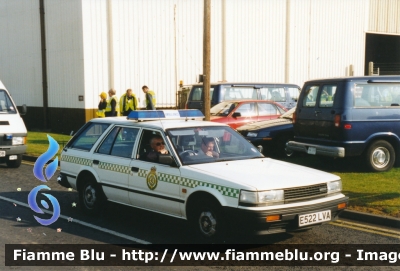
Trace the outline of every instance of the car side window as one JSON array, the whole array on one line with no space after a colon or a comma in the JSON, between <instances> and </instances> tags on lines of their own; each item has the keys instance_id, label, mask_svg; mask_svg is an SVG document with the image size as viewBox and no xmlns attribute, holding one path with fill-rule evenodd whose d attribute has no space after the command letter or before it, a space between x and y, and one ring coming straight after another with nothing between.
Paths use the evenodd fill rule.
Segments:
<instances>
[{"instance_id":1,"label":"car side window","mask_svg":"<svg viewBox=\"0 0 400 271\"><path fill-rule=\"evenodd\" d=\"M353 90L354 98L354 106L357 107L379 107L379 108L391 106L400 106L400 87L392 84L387 84L382 83L382 84L356 84Z\"/></svg>"},{"instance_id":2,"label":"car side window","mask_svg":"<svg viewBox=\"0 0 400 271\"><path fill-rule=\"evenodd\" d=\"M136 139L139 129L135 128L121 127L114 127L113 129L107 136L97 151L97 153L110 155L120 157L127 158L131 158L132 153L134 145L135 145Z\"/></svg>"},{"instance_id":3,"label":"car side window","mask_svg":"<svg viewBox=\"0 0 400 271\"><path fill-rule=\"evenodd\" d=\"M337 86L335 85L324 85L322 88L321 93L319 99L319 107L333 107L335 92L336 94Z\"/></svg>"},{"instance_id":4,"label":"car side window","mask_svg":"<svg viewBox=\"0 0 400 271\"><path fill-rule=\"evenodd\" d=\"M285 94L285 90L283 87L279 88L275 88L271 87L269 88L262 88L260 91L262 100L272 100L276 102L284 102L286 101Z\"/></svg>"},{"instance_id":5,"label":"car side window","mask_svg":"<svg viewBox=\"0 0 400 271\"><path fill-rule=\"evenodd\" d=\"M70 141L66 147L83 150L86 151L90 151L96 142L104 132L109 126L110 124L101 123L89 122L85 128L75 137L73 141Z\"/></svg>"},{"instance_id":6,"label":"car side window","mask_svg":"<svg viewBox=\"0 0 400 271\"><path fill-rule=\"evenodd\" d=\"M195 101L202 101L202 94L203 88L202 88L197 87L193 89L192 100Z\"/></svg>"},{"instance_id":7,"label":"car side window","mask_svg":"<svg viewBox=\"0 0 400 271\"><path fill-rule=\"evenodd\" d=\"M305 91L305 94L304 94L302 103L304 107L315 107L316 103L317 96L318 94L319 86L307 86L304 91Z\"/></svg>"},{"instance_id":8,"label":"car side window","mask_svg":"<svg viewBox=\"0 0 400 271\"><path fill-rule=\"evenodd\" d=\"M290 96L292 100L297 101L300 93L300 90L297 88L289 87L288 90Z\"/></svg>"},{"instance_id":9,"label":"car side window","mask_svg":"<svg viewBox=\"0 0 400 271\"><path fill-rule=\"evenodd\" d=\"M258 115L261 116L279 115L281 115L281 113L275 105L268 103L257 103L258 107Z\"/></svg>"},{"instance_id":10,"label":"car side window","mask_svg":"<svg viewBox=\"0 0 400 271\"><path fill-rule=\"evenodd\" d=\"M242 104L237 108L235 112L237 112L241 113L241 117L249 117L256 116L257 114L256 107L255 103L246 103Z\"/></svg>"},{"instance_id":11,"label":"car side window","mask_svg":"<svg viewBox=\"0 0 400 271\"><path fill-rule=\"evenodd\" d=\"M151 145L151 142L152 138L156 138L157 143L156 144L160 143L160 144L164 143L163 145L164 149L166 149L169 155L171 153L162 134L158 131L147 129L143 129L140 139L139 148L137 154L137 159L144 161L155 163L159 163L157 159L149 161L149 153L153 151L153 149Z\"/></svg>"}]
</instances>

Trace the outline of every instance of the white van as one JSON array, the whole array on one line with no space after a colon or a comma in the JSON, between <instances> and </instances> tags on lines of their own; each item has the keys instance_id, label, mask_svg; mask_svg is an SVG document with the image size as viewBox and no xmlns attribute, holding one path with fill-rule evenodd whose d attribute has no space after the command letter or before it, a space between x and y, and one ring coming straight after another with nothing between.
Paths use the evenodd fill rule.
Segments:
<instances>
[{"instance_id":1,"label":"white van","mask_svg":"<svg viewBox=\"0 0 400 271\"><path fill-rule=\"evenodd\" d=\"M2 82L0 80L0 163L6 163L8 167L17 168L20 166L22 160L22 156L26 151L27 130L15 104ZM24 104L21 114L24 115L26 112L26 105Z\"/></svg>"}]
</instances>

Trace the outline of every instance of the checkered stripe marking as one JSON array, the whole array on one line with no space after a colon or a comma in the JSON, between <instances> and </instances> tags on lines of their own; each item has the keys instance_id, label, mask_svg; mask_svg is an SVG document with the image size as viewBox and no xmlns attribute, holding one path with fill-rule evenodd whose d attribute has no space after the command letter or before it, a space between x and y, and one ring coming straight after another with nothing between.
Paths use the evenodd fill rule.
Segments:
<instances>
[{"instance_id":1,"label":"checkered stripe marking","mask_svg":"<svg viewBox=\"0 0 400 271\"><path fill-rule=\"evenodd\" d=\"M237 198L239 197L239 189L236 189L223 186L209 183L196 180L187 178L182 178L179 176L162 173L157 173L158 182L159 181L168 182L168 183L180 185L185 186L190 188L194 188L198 186L208 187L214 189L218 190L222 195L230 197ZM146 178L148 174L149 171L147 171L143 169L139 169L138 174L139 178L140 177Z\"/></svg>"},{"instance_id":2,"label":"checkered stripe marking","mask_svg":"<svg viewBox=\"0 0 400 271\"><path fill-rule=\"evenodd\" d=\"M130 174L131 170L130 167L126 166L119 165L110 163L100 162L98 167L100 168L98 169L103 169L117 172L121 173Z\"/></svg>"},{"instance_id":3,"label":"checkered stripe marking","mask_svg":"<svg viewBox=\"0 0 400 271\"><path fill-rule=\"evenodd\" d=\"M71 156L65 155L61 156L61 158L62 161L71 163L84 165L88 166L92 166L92 160L78 157Z\"/></svg>"}]
</instances>

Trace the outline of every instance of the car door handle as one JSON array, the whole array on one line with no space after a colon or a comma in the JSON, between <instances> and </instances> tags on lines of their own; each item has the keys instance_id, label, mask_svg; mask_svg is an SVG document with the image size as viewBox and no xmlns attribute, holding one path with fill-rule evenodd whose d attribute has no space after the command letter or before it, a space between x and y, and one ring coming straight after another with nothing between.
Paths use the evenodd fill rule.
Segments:
<instances>
[{"instance_id":1,"label":"car door handle","mask_svg":"<svg viewBox=\"0 0 400 271\"><path fill-rule=\"evenodd\" d=\"M93 160L93 164L96 165L100 164L99 163L99 160Z\"/></svg>"},{"instance_id":2,"label":"car door handle","mask_svg":"<svg viewBox=\"0 0 400 271\"><path fill-rule=\"evenodd\" d=\"M317 115L321 113L321 111L315 111L315 115Z\"/></svg>"},{"instance_id":3,"label":"car door handle","mask_svg":"<svg viewBox=\"0 0 400 271\"><path fill-rule=\"evenodd\" d=\"M131 167L131 170L134 172L138 172L139 170L139 168L135 167Z\"/></svg>"}]
</instances>

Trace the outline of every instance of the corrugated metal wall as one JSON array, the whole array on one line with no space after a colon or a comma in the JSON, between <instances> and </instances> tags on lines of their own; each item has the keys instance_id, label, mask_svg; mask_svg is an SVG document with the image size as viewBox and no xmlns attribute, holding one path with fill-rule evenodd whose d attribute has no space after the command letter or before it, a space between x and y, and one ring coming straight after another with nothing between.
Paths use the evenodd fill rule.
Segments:
<instances>
[{"instance_id":1,"label":"corrugated metal wall","mask_svg":"<svg viewBox=\"0 0 400 271\"><path fill-rule=\"evenodd\" d=\"M108 49L107 14L107 4L106 0L82 0L83 49L84 69L84 88L85 108L97 108L99 100L99 94L103 91L107 93L109 86L109 72Z\"/></svg>"},{"instance_id":2,"label":"corrugated metal wall","mask_svg":"<svg viewBox=\"0 0 400 271\"><path fill-rule=\"evenodd\" d=\"M45 0L48 77L49 107L74 108L97 108L99 92L107 91L113 82L119 96L131 87L139 98L145 99L140 87L145 84L157 92L158 106L174 106L178 80L183 80L185 84L194 83L197 75L202 73L203 23L203 0L50 0ZM211 80L290 82L302 85L305 80L320 77L343 76L349 74L348 67L354 64L354 75L362 75L364 70L365 32L400 33L400 0L219 0L212 0L211 32ZM11 91L18 104L26 103L30 106L42 106L42 88L39 9L39 0L24 0L16 1L0 0L0 14L3 22L0 26L0 32L4 38L0 46L0 77ZM84 101L78 101L78 95L84 95Z\"/></svg>"},{"instance_id":3,"label":"corrugated metal wall","mask_svg":"<svg viewBox=\"0 0 400 271\"><path fill-rule=\"evenodd\" d=\"M354 75L363 75L364 68L365 36L365 25L368 5L368 1L362 0L355 0L351 1L341 0L332 1L322 0L315 0L305 1L293 0L289 2L291 6L290 27L290 81L300 84L307 80L316 78L345 76L349 75L348 67L351 63L354 67Z\"/></svg>"},{"instance_id":4,"label":"corrugated metal wall","mask_svg":"<svg viewBox=\"0 0 400 271\"><path fill-rule=\"evenodd\" d=\"M368 31L373 32L389 33L396 34L400 34L400 1L396 0L370 0L370 4L369 17L370 18L368 26Z\"/></svg>"},{"instance_id":5,"label":"corrugated metal wall","mask_svg":"<svg viewBox=\"0 0 400 271\"><path fill-rule=\"evenodd\" d=\"M85 108L85 102L77 100L79 95L84 95L85 91L84 78L83 41L82 12L82 4L81 0L53 0L45 2L46 37L47 59L48 87L48 101L49 107L80 108Z\"/></svg>"},{"instance_id":6,"label":"corrugated metal wall","mask_svg":"<svg viewBox=\"0 0 400 271\"><path fill-rule=\"evenodd\" d=\"M30 0L18 1L0 0L0 16L1 20L0 27L0 35L1 39L0 46L0 78L13 97L17 105L27 104L33 106L43 106L42 93L41 46L40 39L40 27L39 4L39 0Z\"/></svg>"}]
</instances>

